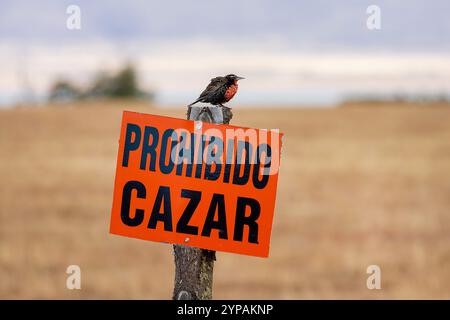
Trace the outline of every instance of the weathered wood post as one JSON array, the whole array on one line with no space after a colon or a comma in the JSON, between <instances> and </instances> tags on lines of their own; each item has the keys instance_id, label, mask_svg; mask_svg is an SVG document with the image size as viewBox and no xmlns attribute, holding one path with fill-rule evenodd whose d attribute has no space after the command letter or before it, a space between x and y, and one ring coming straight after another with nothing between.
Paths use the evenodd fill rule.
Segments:
<instances>
[{"instance_id":1,"label":"weathered wood post","mask_svg":"<svg viewBox=\"0 0 450 320\"><path fill-rule=\"evenodd\" d=\"M174 245L175 267L175 281L173 295L173 300L207 300L212 299L213 269L216 258L215 251L208 250L180 245ZM188 108L187 115L187 119L211 123L228 124L232 117L231 109L227 107L205 106L193 106Z\"/></svg>"}]
</instances>

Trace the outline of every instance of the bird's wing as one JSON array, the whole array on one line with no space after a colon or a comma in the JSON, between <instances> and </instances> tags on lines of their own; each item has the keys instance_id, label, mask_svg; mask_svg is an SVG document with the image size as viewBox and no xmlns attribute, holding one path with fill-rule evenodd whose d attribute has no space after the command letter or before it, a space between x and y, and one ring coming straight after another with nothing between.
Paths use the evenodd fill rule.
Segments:
<instances>
[{"instance_id":1,"label":"bird's wing","mask_svg":"<svg viewBox=\"0 0 450 320\"><path fill-rule=\"evenodd\" d=\"M218 77L211 79L211 81L204 91L200 94L199 99L203 100L205 99L209 101L212 101L217 100L217 96L219 97L224 94L226 90L226 86L224 84L223 77Z\"/></svg>"}]
</instances>

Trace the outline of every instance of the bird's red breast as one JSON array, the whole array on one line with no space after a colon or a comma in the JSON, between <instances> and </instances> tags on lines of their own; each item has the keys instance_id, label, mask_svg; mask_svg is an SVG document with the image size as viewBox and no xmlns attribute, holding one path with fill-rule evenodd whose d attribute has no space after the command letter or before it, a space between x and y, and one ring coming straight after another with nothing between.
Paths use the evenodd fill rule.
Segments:
<instances>
[{"instance_id":1,"label":"bird's red breast","mask_svg":"<svg viewBox=\"0 0 450 320\"><path fill-rule=\"evenodd\" d=\"M227 102L232 99L237 92L238 88L238 86L236 82L229 87L228 88L225 93L224 97L226 101Z\"/></svg>"}]
</instances>

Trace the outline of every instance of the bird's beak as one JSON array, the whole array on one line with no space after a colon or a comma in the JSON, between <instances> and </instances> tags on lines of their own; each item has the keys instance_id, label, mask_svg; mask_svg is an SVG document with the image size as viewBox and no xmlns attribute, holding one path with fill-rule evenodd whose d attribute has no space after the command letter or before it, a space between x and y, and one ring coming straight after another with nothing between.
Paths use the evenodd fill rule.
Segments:
<instances>
[{"instance_id":1,"label":"bird's beak","mask_svg":"<svg viewBox=\"0 0 450 320\"><path fill-rule=\"evenodd\" d=\"M241 80L246 78L238 76L237 75L236 80Z\"/></svg>"}]
</instances>

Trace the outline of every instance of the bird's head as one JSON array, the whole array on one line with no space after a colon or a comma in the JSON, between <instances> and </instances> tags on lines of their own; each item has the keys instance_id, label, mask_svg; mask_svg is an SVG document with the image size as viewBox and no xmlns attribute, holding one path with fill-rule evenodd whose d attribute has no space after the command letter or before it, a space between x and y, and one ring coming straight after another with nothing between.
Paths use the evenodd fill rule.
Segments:
<instances>
[{"instance_id":1,"label":"bird's head","mask_svg":"<svg viewBox=\"0 0 450 320\"><path fill-rule=\"evenodd\" d=\"M244 77L241 77L234 74L228 74L230 75L226 75L225 77L231 85L232 84L236 84L238 80L245 79Z\"/></svg>"}]
</instances>

